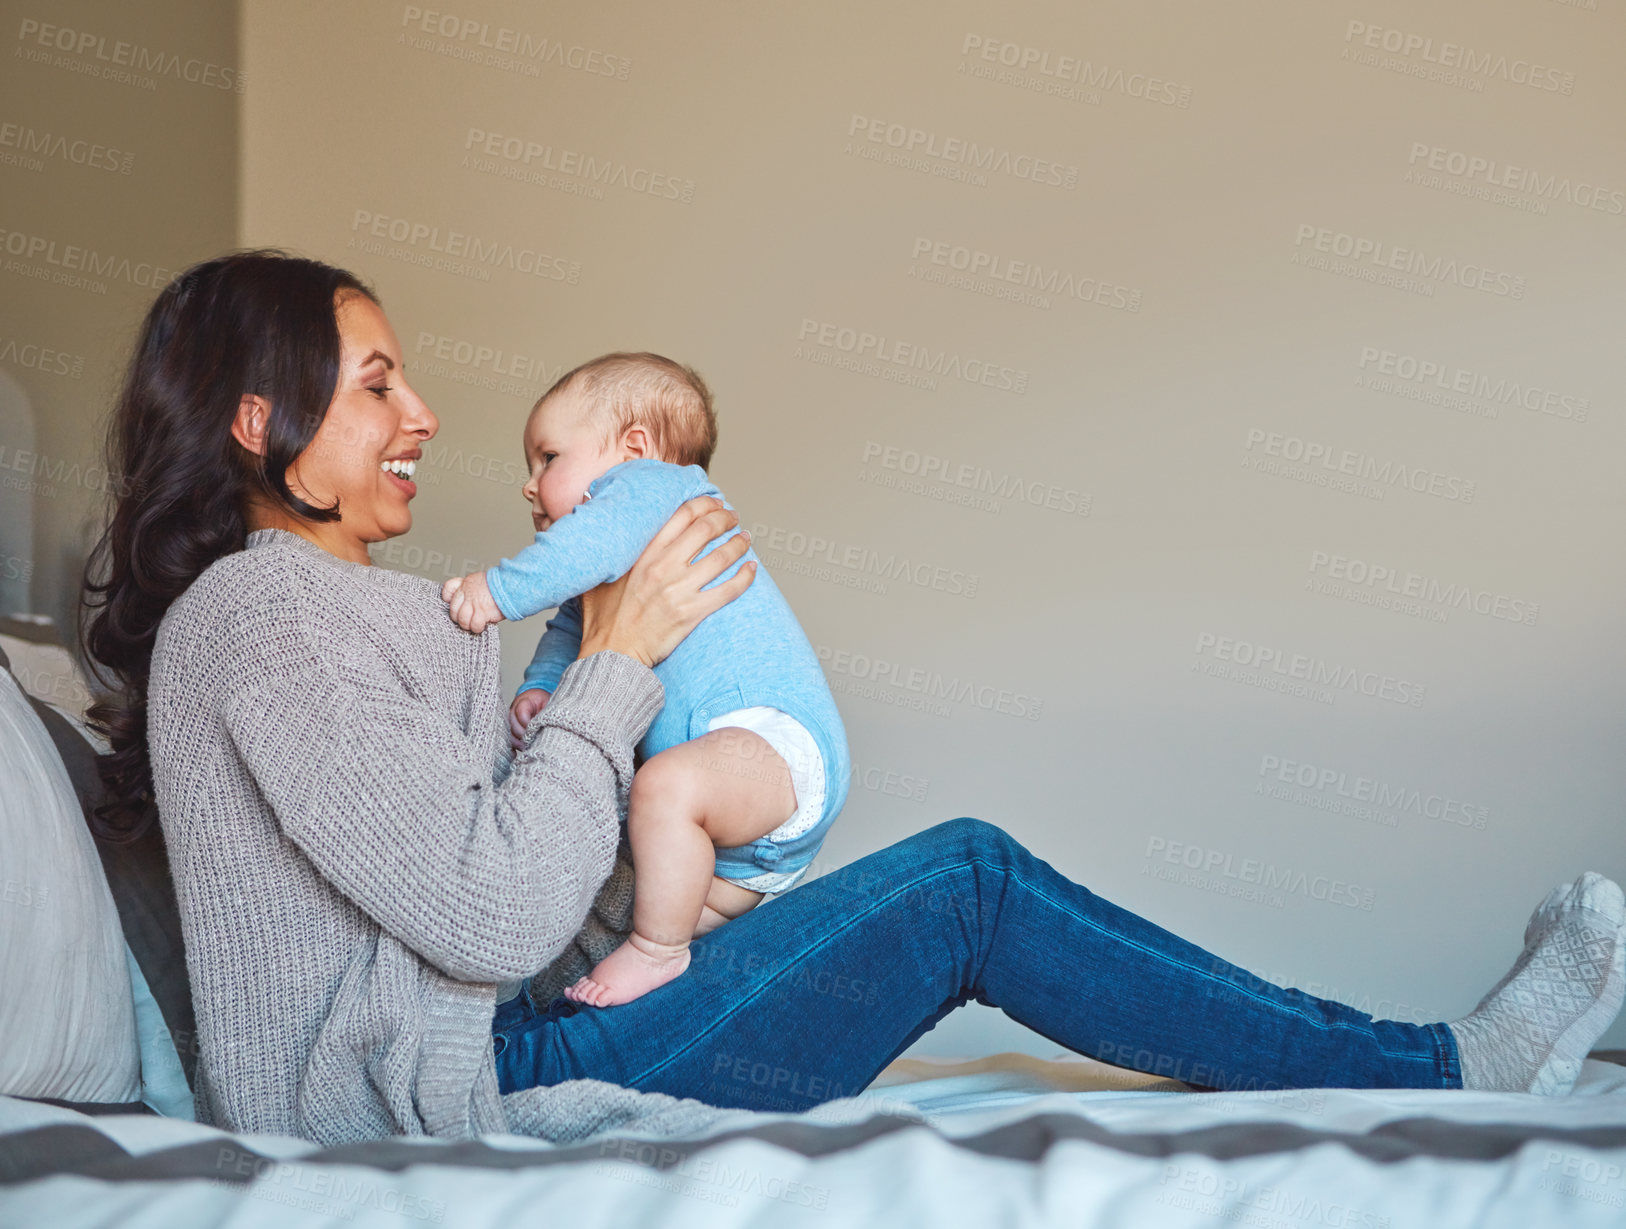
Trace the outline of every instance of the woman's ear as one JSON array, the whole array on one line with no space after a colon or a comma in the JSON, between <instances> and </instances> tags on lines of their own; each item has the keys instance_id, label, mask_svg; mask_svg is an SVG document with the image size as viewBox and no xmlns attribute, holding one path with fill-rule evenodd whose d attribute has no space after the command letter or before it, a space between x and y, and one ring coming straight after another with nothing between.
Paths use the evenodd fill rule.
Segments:
<instances>
[{"instance_id":1,"label":"woman's ear","mask_svg":"<svg viewBox=\"0 0 1626 1229\"><path fill-rule=\"evenodd\" d=\"M265 451L265 437L271 408L268 401L256 395L244 394L241 399L238 410L232 425L232 434L239 444L251 453L263 456Z\"/></svg>"}]
</instances>

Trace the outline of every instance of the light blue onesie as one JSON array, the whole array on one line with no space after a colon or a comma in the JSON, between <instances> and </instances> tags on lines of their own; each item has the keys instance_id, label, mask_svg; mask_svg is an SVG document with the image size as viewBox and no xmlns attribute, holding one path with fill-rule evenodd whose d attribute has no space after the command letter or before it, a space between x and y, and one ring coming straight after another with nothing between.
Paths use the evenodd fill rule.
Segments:
<instances>
[{"instance_id":1,"label":"light blue onesie","mask_svg":"<svg viewBox=\"0 0 1626 1229\"><path fill-rule=\"evenodd\" d=\"M643 758L706 733L715 717L761 706L782 711L806 728L822 760L825 799L816 825L788 839L761 838L738 850L717 850L717 875L728 879L770 881L808 866L847 797L851 769L844 727L816 654L779 589L759 560L755 579L742 595L706 617L655 670L665 689L665 703L638 748ZM707 494L730 506L701 468L635 458L612 467L588 486L588 499L540 533L530 545L486 571L487 586L505 618L520 619L557 606L519 688L555 690L565 668L578 657L582 628L578 595L625 574L683 501ZM752 549L707 587L730 578L744 561L758 559ZM703 556L738 532L737 528L711 541L699 554Z\"/></svg>"}]
</instances>

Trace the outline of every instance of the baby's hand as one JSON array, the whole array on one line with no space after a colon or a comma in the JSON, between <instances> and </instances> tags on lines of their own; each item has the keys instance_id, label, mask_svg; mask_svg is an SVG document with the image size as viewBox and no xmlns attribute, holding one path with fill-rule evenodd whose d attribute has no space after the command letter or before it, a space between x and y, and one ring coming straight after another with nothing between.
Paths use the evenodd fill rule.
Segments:
<instances>
[{"instance_id":1,"label":"baby's hand","mask_svg":"<svg viewBox=\"0 0 1626 1229\"><path fill-rule=\"evenodd\" d=\"M449 603L449 615L460 627L474 634L481 634L488 625L504 620L504 616L492 597L486 582L484 572L480 571L446 581L442 589L441 598Z\"/></svg>"},{"instance_id":2,"label":"baby's hand","mask_svg":"<svg viewBox=\"0 0 1626 1229\"><path fill-rule=\"evenodd\" d=\"M520 692L512 703L509 716L510 742L514 751L522 750L525 732L531 720L536 714L544 709L550 697L549 692L538 687Z\"/></svg>"}]
</instances>

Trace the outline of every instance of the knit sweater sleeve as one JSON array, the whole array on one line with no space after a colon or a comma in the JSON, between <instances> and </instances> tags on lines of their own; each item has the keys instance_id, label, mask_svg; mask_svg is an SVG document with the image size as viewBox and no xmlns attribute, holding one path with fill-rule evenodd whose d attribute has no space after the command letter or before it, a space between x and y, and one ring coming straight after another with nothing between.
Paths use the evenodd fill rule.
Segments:
<instances>
[{"instance_id":1,"label":"knit sweater sleeve","mask_svg":"<svg viewBox=\"0 0 1626 1229\"><path fill-rule=\"evenodd\" d=\"M494 781L489 757L436 707L334 661L297 610L261 610L249 614L253 627L228 628L234 680L221 716L228 737L285 834L327 880L385 929L451 977L470 982L502 981L535 975L572 941L613 864L621 814L633 771L633 748L661 706L662 689L652 670L620 654L602 652L567 668L549 705L530 723L526 744L501 782Z\"/></svg>"}]
</instances>

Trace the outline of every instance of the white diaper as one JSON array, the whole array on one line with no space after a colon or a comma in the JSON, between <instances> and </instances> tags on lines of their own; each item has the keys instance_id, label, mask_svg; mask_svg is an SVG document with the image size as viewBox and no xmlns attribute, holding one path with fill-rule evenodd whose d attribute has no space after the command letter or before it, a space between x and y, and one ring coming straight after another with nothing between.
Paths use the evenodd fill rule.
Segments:
<instances>
[{"instance_id":1,"label":"white diaper","mask_svg":"<svg viewBox=\"0 0 1626 1229\"><path fill-rule=\"evenodd\" d=\"M726 727L745 728L762 737L785 762L789 769L797 803L795 811L786 821L760 839L770 843L783 842L804 835L821 821L826 799L826 784L824 762L813 736L800 722L781 710L767 706L755 706L729 711L710 720L707 732ZM783 872L768 872L745 878L730 878L743 887L760 892L778 892L789 888L806 873L807 865Z\"/></svg>"}]
</instances>

